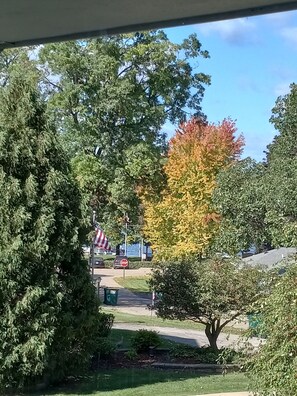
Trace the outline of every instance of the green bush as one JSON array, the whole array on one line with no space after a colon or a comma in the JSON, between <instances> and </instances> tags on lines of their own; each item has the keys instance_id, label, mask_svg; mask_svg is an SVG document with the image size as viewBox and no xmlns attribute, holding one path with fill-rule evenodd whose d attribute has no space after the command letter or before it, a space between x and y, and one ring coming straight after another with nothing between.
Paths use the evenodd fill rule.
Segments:
<instances>
[{"instance_id":1,"label":"green bush","mask_svg":"<svg viewBox=\"0 0 297 396\"><path fill-rule=\"evenodd\" d=\"M97 350L96 351L96 355L98 356L99 360L102 359L107 359L111 357L115 351L115 346L112 341L111 342L108 338L102 337L102 338L98 340Z\"/></svg>"},{"instance_id":2,"label":"green bush","mask_svg":"<svg viewBox=\"0 0 297 396\"><path fill-rule=\"evenodd\" d=\"M238 362L240 357L243 355L231 349L227 348L223 348L219 350L215 350L210 347L202 348L193 347L189 345L181 344L172 344L169 352L171 358L180 359L190 359L194 360L198 363L213 364L226 364Z\"/></svg>"},{"instance_id":3,"label":"green bush","mask_svg":"<svg viewBox=\"0 0 297 396\"><path fill-rule=\"evenodd\" d=\"M114 315L112 314L105 313L100 311L99 314L99 320L98 335L100 338L103 337L108 337L109 334L113 325L114 319Z\"/></svg>"},{"instance_id":4,"label":"green bush","mask_svg":"<svg viewBox=\"0 0 297 396\"><path fill-rule=\"evenodd\" d=\"M218 358L219 352L214 350L213 349L209 347L205 348L201 348L193 347L189 345L179 344L174 344L170 349L170 355L172 358L181 359L193 359L197 361L199 363L216 363Z\"/></svg>"},{"instance_id":5,"label":"green bush","mask_svg":"<svg viewBox=\"0 0 297 396\"><path fill-rule=\"evenodd\" d=\"M148 268L152 268L154 264L150 261L132 261L129 257L129 268L131 269Z\"/></svg>"},{"instance_id":6,"label":"green bush","mask_svg":"<svg viewBox=\"0 0 297 396\"><path fill-rule=\"evenodd\" d=\"M236 351L234 349L228 348L223 348L219 350L219 353L217 361L218 364L237 364L242 363L242 361L245 356L244 352Z\"/></svg>"},{"instance_id":7,"label":"green bush","mask_svg":"<svg viewBox=\"0 0 297 396\"><path fill-rule=\"evenodd\" d=\"M157 347L161 344L161 340L157 332L149 330L142 329L137 331L131 341L132 346L137 352L141 352L148 351L150 347Z\"/></svg>"},{"instance_id":8,"label":"green bush","mask_svg":"<svg viewBox=\"0 0 297 396\"><path fill-rule=\"evenodd\" d=\"M297 395L296 366L297 368L297 337L296 333L297 325L297 311L296 307L297 295L296 281L297 277L297 258L296 255L288 259L288 266L287 270L283 275L279 277L271 292L264 300L261 307L261 334L265 334L267 337L258 350L250 356L246 363L249 377L251 382L251 390L258 395L267 395L290 396Z\"/></svg>"},{"instance_id":9,"label":"green bush","mask_svg":"<svg viewBox=\"0 0 297 396\"><path fill-rule=\"evenodd\" d=\"M132 361L136 359L138 355L137 356L137 351L134 349L129 349L129 350L125 352L124 356L128 359Z\"/></svg>"}]
</instances>

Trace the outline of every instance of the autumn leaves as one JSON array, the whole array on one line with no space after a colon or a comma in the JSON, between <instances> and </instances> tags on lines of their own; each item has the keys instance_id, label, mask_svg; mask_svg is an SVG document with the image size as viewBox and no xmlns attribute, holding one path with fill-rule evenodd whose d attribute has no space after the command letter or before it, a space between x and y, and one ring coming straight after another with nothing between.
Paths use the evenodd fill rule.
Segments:
<instances>
[{"instance_id":1,"label":"autumn leaves","mask_svg":"<svg viewBox=\"0 0 297 396\"><path fill-rule=\"evenodd\" d=\"M219 227L220 217L214 210L212 203L212 194L216 185L216 177L219 171L227 167L240 156L244 142L242 136L236 137L237 130L234 122L228 119L223 120L220 124L208 124L192 117L192 119L180 125L174 137L170 140L167 160L163 168L167 182L160 196L152 196L148 194L142 195L145 212L145 232L147 239L151 241L158 258L163 259L182 257L192 254L203 254L208 248L214 235Z\"/></svg>"}]
</instances>

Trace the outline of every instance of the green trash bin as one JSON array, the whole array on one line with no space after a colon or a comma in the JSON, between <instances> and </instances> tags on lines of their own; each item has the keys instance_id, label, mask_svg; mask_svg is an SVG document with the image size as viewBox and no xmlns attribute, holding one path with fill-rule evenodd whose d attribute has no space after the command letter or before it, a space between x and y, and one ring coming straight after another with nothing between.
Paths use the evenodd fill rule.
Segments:
<instances>
[{"instance_id":1,"label":"green trash bin","mask_svg":"<svg viewBox=\"0 0 297 396\"><path fill-rule=\"evenodd\" d=\"M118 297L118 289L112 288L104 288L104 304L109 305L117 305Z\"/></svg>"},{"instance_id":2,"label":"green trash bin","mask_svg":"<svg viewBox=\"0 0 297 396\"><path fill-rule=\"evenodd\" d=\"M247 315L248 319L249 329L252 330L253 335L258 336L262 335L261 334L261 328L262 322L261 313L250 313Z\"/></svg>"}]
</instances>

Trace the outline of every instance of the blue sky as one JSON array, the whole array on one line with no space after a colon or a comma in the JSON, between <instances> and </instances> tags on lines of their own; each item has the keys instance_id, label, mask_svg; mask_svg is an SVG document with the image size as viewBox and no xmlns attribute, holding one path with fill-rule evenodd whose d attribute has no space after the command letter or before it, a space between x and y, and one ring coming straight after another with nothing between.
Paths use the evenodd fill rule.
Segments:
<instances>
[{"instance_id":1,"label":"blue sky","mask_svg":"<svg viewBox=\"0 0 297 396\"><path fill-rule=\"evenodd\" d=\"M211 86L206 88L202 106L209 122L219 122L228 116L235 121L239 132L245 136L245 146L243 157L249 156L260 161L264 156L263 152L276 134L273 125L269 123L272 108L278 96L288 93L290 83L297 82L297 11L245 18L166 29L167 36L174 42L180 41L191 33L196 32L203 48L210 52L210 59L196 61L197 70L210 74L212 81ZM166 125L165 129L169 137L174 133L174 127Z\"/></svg>"}]
</instances>

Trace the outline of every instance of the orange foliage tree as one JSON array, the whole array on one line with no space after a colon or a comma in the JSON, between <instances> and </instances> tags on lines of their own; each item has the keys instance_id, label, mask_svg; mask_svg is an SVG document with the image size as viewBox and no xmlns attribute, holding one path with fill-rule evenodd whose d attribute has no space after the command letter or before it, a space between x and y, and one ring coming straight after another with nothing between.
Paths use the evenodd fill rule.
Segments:
<instances>
[{"instance_id":1,"label":"orange foliage tree","mask_svg":"<svg viewBox=\"0 0 297 396\"><path fill-rule=\"evenodd\" d=\"M229 119L223 120L219 125L203 123L195 118L193 118L187 122L181 124L175 135L170 141L167 161L164 167L164 172L167 178L167 182L162 192L158 196L151 194L144 194L143 197L145 225L144 229L147 239L151 241L159 259L176 258L194 254L198 255L204 253L219 225L219 217L212 207L212 194L216 184L216 177L219 171L227 167L240 156L244 142L241 134L237 139L235 135L237 130L234 122Z\"/></svg>"}]
</instances>

